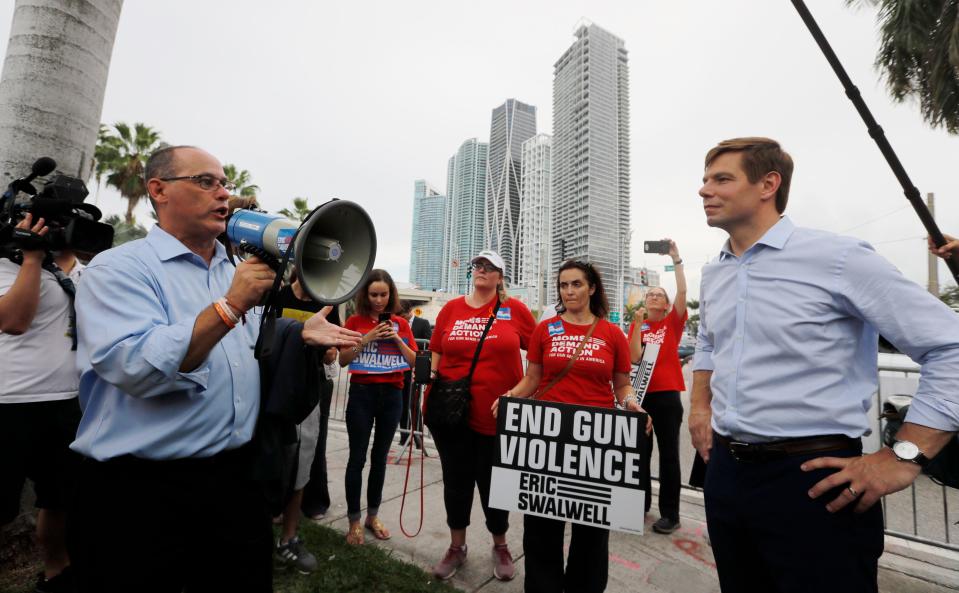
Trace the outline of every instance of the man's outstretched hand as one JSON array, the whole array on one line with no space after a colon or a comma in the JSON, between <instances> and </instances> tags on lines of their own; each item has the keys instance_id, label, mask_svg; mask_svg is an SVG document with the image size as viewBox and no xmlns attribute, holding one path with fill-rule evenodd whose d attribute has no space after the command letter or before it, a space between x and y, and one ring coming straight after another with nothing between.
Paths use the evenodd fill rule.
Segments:
<instances>
[{"instance_id":1,"label":"man's outstretched hand","mask_svg":"<svg viewBox=\"0 0 959 593\"><path fill-rule=\"evenodd\" d=\"M359 346L362 335L358 332L343 328L328 321L326 317L332 310L332 306L326 306L306 321L302 333L303 340L311 346L320 346L341 348Z\"/></svg>"}]
</instances>

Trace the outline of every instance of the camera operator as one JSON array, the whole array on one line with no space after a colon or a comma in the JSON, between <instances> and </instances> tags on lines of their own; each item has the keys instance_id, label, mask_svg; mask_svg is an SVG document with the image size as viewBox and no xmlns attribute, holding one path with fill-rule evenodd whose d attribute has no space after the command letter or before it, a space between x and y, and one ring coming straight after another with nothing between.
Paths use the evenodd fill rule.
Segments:
<instances>
[{"instance_id":1,"label":"camera operator","mask_svg":"<svg viewBox=\"0 0 959 593\"><path fill-rule=\"evenodd\" d=\"M253 355L261 318L253 309L274 283L274 270L255 257L232 266L218 237L226 228L230 183L216 157L196 147L170 146L153 153L145 166L145 181L159 220L146 237L101 253L90 262L77 298L82 419L72 448L84 456L70 510L69 546L80 590L100 593L138 591L272 591L272 537L268 500L255 472L255 448L250 444L261 406L260 369ZM305 322L301 337L306 344L349 347L358 343L359 335L327 322L328 307Z\"/></svg>"},{"instance_id":2,"label":"camera operator","mask_svg":"<svg viewBox=\"0 0 959 593\"><path fill-rule=\"evenodd\" d=\"M75 284L83 267L71 251L49 252L24 248L20 265L6 257L0 257L0 525L9 523L19 514L22 489L26 478L33 480L38 512L36 531L44 566L36 591L72 590L68 556L65 544L65 497L76 457L69 449L81 417L77 401L79 378L77 373L71 296L60 284L54 272L58 266ZM42 217L35 221L28 212L16 227L42 237L50 231Z\"/></svg>"}]
</instances>

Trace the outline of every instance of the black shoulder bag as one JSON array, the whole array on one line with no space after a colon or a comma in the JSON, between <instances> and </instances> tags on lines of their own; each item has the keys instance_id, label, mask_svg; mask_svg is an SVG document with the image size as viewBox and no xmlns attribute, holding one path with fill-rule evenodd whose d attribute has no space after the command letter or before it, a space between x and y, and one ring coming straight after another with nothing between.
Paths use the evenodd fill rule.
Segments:
<instances>
[{"instance_id":1,"label":"black shoulder bag","mask_svg":"<svg viewBox=\"0 0 959 593\"><path fill-rule=\"evenodd\" d=\"M501 303L497 297L497 302L477 345L468 374L464 377L456 380L446 381L435 380L432 385L428 399L424 416L425 422L431 430L457 429L463 427L467 424L469 416L471 399L470 389L471 379L479 358L484 341L495 319Z\"/></svg>"}]
</instances>

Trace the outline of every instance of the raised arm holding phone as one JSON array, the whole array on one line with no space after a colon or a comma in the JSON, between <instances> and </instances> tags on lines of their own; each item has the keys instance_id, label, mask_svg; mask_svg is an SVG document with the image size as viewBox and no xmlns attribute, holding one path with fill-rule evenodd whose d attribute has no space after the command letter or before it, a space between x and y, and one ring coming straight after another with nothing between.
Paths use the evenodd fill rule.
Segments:
<instances>
[{"instance_id":1,"label":"raised arm holding phone","mask_svg":"<svg viewBox=\"0 0 959 593\"><path fill-rule=\"evenodd\" d=\"M659 345L654 368L642 405L651 418L659 452L660 484L659 501L660 518L652 527L655 532L665 534L672 533L680 527L679 509L681 478L679 450L679 434L684 412L680 396L685 387L678 351L688 317L686 304L687 290L683 262L675 242L669 239L646 243L647 249L652 245L656 252L670 257L675 270L676 294L673 303L663 287L650 287L646 292L645 307L640 307L634 317L629 329L631 361L635 364L642 360L646 343ZM643 483L650 484L650 455L643 455ZM646 512L650 510L651 496L645 498Z\"/></svg>"}]
</instances>

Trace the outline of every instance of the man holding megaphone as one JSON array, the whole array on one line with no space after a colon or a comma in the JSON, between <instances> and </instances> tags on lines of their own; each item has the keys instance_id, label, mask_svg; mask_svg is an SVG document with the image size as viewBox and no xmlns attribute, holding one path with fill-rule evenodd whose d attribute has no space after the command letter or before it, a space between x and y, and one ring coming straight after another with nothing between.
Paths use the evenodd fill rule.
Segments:
<instances>
[{"instance_id":1,"label":"man holding megaphone","mask_svg":"<svg viewBox=\"0 0 959 593\"><path fill-rule=\"evenodd\" d=\"M252 354L261 321L253 309L274 284L275 269L254 257L233 266L217 237L226 230L231 184L217 158L195 147L177 146L157 150L146 163L145 179L159 221L147 237L104 252L91 261L77 297L82 419L73 448L84 456L67 533L81 591L272 590L272 537L269 512L259 485L251 479L251 441L260 407L260 370ZM359 343L360 334L326 322L327 307L304 324L301 338L310 345L349 347Z\"/></svg>"}]
</instances>

